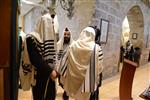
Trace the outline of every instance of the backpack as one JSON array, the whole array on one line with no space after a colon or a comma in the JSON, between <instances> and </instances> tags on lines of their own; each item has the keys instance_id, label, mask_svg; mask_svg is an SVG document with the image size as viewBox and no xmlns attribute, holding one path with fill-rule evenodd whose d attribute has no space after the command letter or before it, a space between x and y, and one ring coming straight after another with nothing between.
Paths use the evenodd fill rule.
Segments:
<instances>
[{"instance_id":1,"label":"backpack","mask_svg":"<svg viewBox=\"0 0 150 100\"><path fill-rule=\"evenodd\" d=\"M19 71L19 75L21 88L25 91L29 91L31 87L31 86L35 86L36 85L36 81L35 77L36 73L36 68L31 64L28 52L27 50L26 37L25 38L23 43L24 47L24 48L21 53L21 61Z\"/></svg>"}]
</instances>

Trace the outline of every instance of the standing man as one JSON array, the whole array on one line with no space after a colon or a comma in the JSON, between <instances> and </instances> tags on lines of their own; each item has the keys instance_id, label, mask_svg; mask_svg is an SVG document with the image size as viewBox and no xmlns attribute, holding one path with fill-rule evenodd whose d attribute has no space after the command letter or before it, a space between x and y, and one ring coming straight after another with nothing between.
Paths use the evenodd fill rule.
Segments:
<instances>
[{"instance_id":1,"label":"standing man","mask_svg":"<svg viewBox=\"0 0 150 100\"><path fill-rule=\"evenodd\" d=\"M57 73L55 69L55 65L56 49L56 39L53 27L52 20L52 19L49 13L48 13L44 15L38 20L38 21L33 32L27 34L26 38L27 50L29 57L29 59L25 59L25 61L29 60L30 61L32 66L34 66L37 72L35 77L34 77L36 80L36 85L35 83L32 87L33 100L55 100L56 95L55 82L55 78L57 77Z\"/></svg>"},{"instance_id":2,"label":"standing man","mask_svg":"<svg viewBox=\"0 0 150 100\"><path fill-rule=\"evenodd\" d=\"M129 39L126 44L125 53L125 58L130 60L133 61L134 61L134 55L133 57L134 53L134 50L133 45Z\"/></svg>"},{"instance_id":3,"label":"standing man","mask_svg":"<svg viewBox=\"0 0 150 100\"><path fill-rule=\"evenodd\" d=\"M71 96L73 95L76 100L90 100L90 96L92 92L96 91L97 88L99 84L99 78L100 80L99 74L102 72L103 68L103 55L101 47L95 41L96 33L93 27L85 27L87 28L83 29L77 41L73 42L70 46L69 50L68 51L68 58L66 59L67 67L66 72L66 76L64 80L64 88L67 93ZM62 68L63 70L63 67Z\"/></svg>"},{"instance_id":4,"label":"standing man","mask_svg":"<svg viewBox=\"0 0 150 100\"><path fill-rule=\"evenodd\" d=\"M62 57L63 52L67 52L68 48L69 48L69 46L73 41L71 34L71 32L67 29L69 28L65 28L63 36L61 39L61 40L58 41L57 46L58 59L59 61L59 63ZM63 96L63 100L68 100L69 99L69 95L68 97L66 93L64 90ZM63 88L63 86L60 81L60 77L59 79L59 83L62 88Z\"/></svg>"},{"instance_id":5,"label":"standing man","mask_svg":"<svg viewBox=\"0 0 150 100\"><path fill-rule=\"evenodd\" d=\"M57 51L58 55L58 59L59 61L61 57L63 52L67 50L68 50L69 46L73 41L71 34L71 32L67 29L69 28L65 28L63 35L63 36L57 43Z\"/></svg>"}]
</instances>

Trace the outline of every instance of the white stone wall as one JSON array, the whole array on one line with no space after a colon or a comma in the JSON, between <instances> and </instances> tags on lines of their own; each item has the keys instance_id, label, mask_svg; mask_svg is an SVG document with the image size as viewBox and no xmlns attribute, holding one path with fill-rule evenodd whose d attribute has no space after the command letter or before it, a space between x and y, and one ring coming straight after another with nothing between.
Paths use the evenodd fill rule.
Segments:
<instances>
[{"instance_id":1,"label":"white stone wall","mask_svg":"<svg viewBox=\"0 0 150 100\"><path fill-rule=\"evenodd\" d=\"M94 9L94 0L75 0L75 3L73 4L74 8L73 12L74 14L72 18L70 20L67 16L67 11L63 10L61 6L60 7L60 2L57 2L56 13L58 17L59 28L59 32L60 36L61 37L63 33L63 29L64 31L65 27L68 27L70 30L72 34L73 39L76 40L78 38L81 31L84 27L88 26L92 18L92 16Z\"/></svg>"},{"instance_id":2,"label":"white stone wall","mask_svg":"<svg viewBox=\"0 0 150 100\"><path fill-rule=\"evenodd\" d=\"M24 16L24 31L25 33L29 33L29 32L33 31L34 28L37 21L40 17L41 15L42 17L43 9L39 8L40 7L36 7L34 8L26 14Z\"/></svg>"}]
</instances>

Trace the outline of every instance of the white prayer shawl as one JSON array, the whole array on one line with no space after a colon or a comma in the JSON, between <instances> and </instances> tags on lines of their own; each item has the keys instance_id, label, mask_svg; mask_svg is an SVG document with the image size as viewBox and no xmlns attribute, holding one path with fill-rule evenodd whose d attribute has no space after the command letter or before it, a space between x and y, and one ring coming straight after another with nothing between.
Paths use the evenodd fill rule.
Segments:
<instances>
[{"instance_id":1,"label":"white prayer shawl","mask_svg":"<svg viewBox=\"0 0 150 100\"><path fill-rule=\"evenodd\" d=\"M27 49L26 39L23 40L24 48L24 49L21 53L21 62L19 70L19 74L21 86L24 91L29 91L32 84L33 87L34 86L36 85L36 79L35 81L34 76L36 73L36 68L31 64L29 56Z\"/></svg>"},{"instance_id":2,"label":"white prayer shawl","mask_svg":"<svg viewBox=\"0 0 150 100\"><path fill-rule=\"evenodd\" d=\"M52 19L49 13L48 13L44 15L38 20L38 21L35 27L34 32L29 33L28 35L32 36L32 37L36 38L36 39L35 43L36 41L38 45L37 46L45 61L52 64L52 63L55 64L56 64L56 47L57 49L56 44L56 38L54 30L54 27L52 23Z\"/></svg>"},{"instance_id":3,"label":"white prayer shawl","mask_svg":"<svg viewBox=\"0 0 150 100\"><path fill-rule=\"evenodd\" d=\"M27 37L31 37L34 41L32 41L36 43L36 48L40 51L39 54L42 55L43 59L49 64L54 64L56 63L54 59L56 55L56 43L55 34L53 29L52 20L50 14L45 14L47 15L42 16L38 21L35 28L34 32L29 33L25 36ZM25 87L23 87L24 89L22 90L29 90L31 85L35 86L35 80L33 79L34 77L34 72L33 68L36 68L31 64L29 56L27 49L26 38L24 41L24 50L22 55L22 59L21 66L19 72L21 79L22 77L21 81L21 85ZM54 66L55 68L55 65Z\"/></svg>"},{"instance_id":4,"label":"white prayer shawl","mask_svg":"<svg viewBox=\"0 0 150 100\"><path fill-rule=\"evenodd\" d=\"M21 30L19 36L21 36L22 40L23 44L24 43L26 36L26 34L22 31Z\"/></svg>"},{"instance_id":5,"label":"white prayer shawl","mask_svg":"<svg viewBox=\"0 0 150 100\"><path fill-rule=\"evenodd\" d=\"M72 44L74 40L73 41L72 37L70 33L70 42L67 44L66 45L65 43L66 47L65 49L64 47L64 33L63 36L57 43L57 61L58 59L57 63L57 67L59 70L60 64L61 60L62 62L63 57L61 57L65 55L63 54L66 54L70 45ZM64 29L64 31L63 34L65 31Z\"/></svg>"},{"instance_id":6,"label":"white prayer shawl","mask_svg":"<svg viewBox=\"0 0 150 100\"><path fill-rule=\"evenodd\" d=\"M103 68L102 64L103 56L101 48L97 45L95 43L95 32L93 28L89 27L87 27L82 31L78 40L72 43L69 49L67 61L66 60L67 65L66 76L64 80L64 88L70 96L70 94L75 94L78 92L91 92L95 91L98 83L98 77L100 73L101 73ZM92 76L92 74L95 78L94 84L95 84L93 89L90 89L90 88L93 84L92 85L88 84L91 82L91 78L87 76ZM89 69L94 66L92 65L90 68L90 63L91 65L95 59L95 64L93 70ZM92 54L95 45L95 58ZM90 71L95 71L95 73L90 73ZM92 60L91 58L92 55ZM91 63L90 62L91 60Z\"/></svg>"},{"instance_id":7,"label":"white prayer shawl","mask_svg":"<svg viewBox=\"0 0 150 100\"><path fill-rule=\"evenodd\" d=\"M82 83L82 87L81 91L84 92L94 92L96 90L97 86L99 83L100 78L99 75L102 71L103 65L102 66L103 62L103 55L101 47L97 44L94 46L94 49L92 53L90 61L90 65L87 69L87 70L84 82Z\"/></svg>"}]
</instances>

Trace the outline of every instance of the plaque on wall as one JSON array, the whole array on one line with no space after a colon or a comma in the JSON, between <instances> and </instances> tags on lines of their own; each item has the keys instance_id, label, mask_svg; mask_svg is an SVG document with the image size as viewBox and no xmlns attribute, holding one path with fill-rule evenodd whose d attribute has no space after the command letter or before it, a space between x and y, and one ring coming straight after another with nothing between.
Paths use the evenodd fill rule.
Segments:
<instances>
[{"instance_id":1,"label":"plaque on wall","mask_svg":"<svg viewBox=\"0 0 150 100\"><path fill-rule=\"evenodd\" d=\"M135 33L132 33L132 39L137 39L137 35L139 34Z\"/></svg>"},{"instance_id":2,"label":"plaque on wall","mask_svg":"<svg viewBox=\"0 0 150 100\"><path fill-rule=\"evenodd\" d=\"M101 43L107 43L108 33L109 25L109 21L104 19L101 19L100 26L101 35L100 40Z\"/></svg>"}]
</instances>

